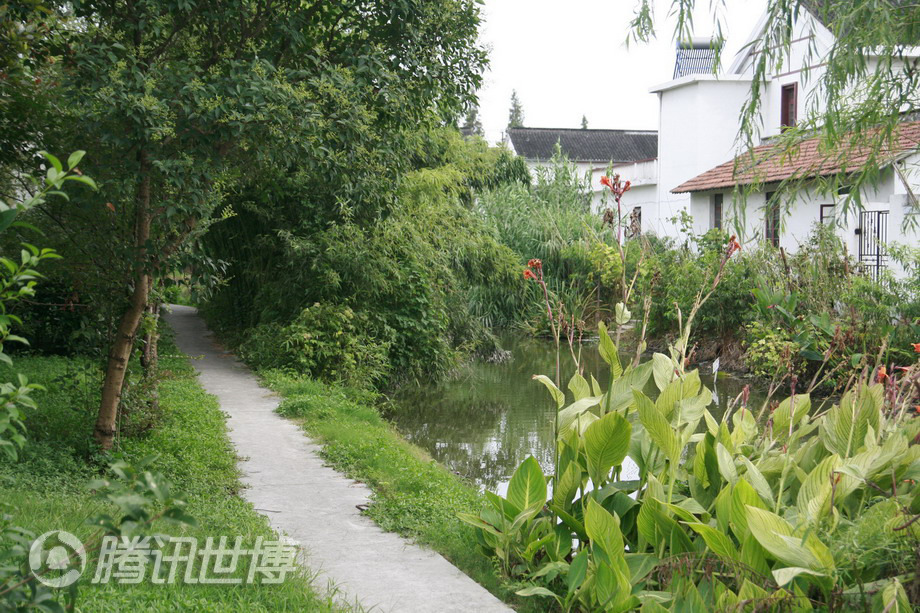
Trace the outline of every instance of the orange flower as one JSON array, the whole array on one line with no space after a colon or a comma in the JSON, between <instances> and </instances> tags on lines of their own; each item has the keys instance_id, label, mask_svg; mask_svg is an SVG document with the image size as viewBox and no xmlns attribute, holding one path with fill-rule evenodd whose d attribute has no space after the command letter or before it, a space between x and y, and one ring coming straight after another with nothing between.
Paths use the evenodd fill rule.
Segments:
<instances>
[{"instance_id":1,"label":"orange flower","mask_svg":"<svg viewBox=\"0 0 920 613\"><path fill-rule=\"evenodd\" d=\"M912 345L914 350L916 353L920 353L920 343L913 343Z\"/></svg>"},{"instance_id":2,"label":"orange flower","mask_svg":"<svg viewBox=\"0 0 920 613\"><path fill-rule=\"evenodd\" d=\"M527 280L533 279L535 280L537 278L535 274L528 268L529 269L524 269L523 274L524 279Z\"/></svg>"},{"instance_id":3,"label":"orange flower","mask_svg":"<svg viewBox=\"0 0 920 613\"><path fill-rule=\"evenodd\" d=\"M537 269L538 270L542 268L542 263L540 259L539 259L534 258L529 260L528 265L529 268Z\"/></svg>"},{"instance_id":4,"label":"orange flower","mask_svg":"<svg viewBox=\"0 0 920 613\"><path fill-rule=\"evenodd\" d=\"M611 180L609 176L605 175L601 177L600 182L601 184L611 188L613 187Z\"/></svg>"},{"instance_id":5,"label":"orange flower","mask_svg":"<svg viewBox=\"0 0 920 613\"><path fill-rule=\"evenodd\" d=\"M737 239L735 235L732 235L729 240L726 253L726 257L731 257L735 252L741 250L741 246Z\"/></svg>"},{"instance_id":6,"label":"orange flower","mask_svg":"<svg viewBox=\"0 0 920 613\"><path fill-rule=\"evenodd\" d=\"M885 382L888 378L887 370L885 366L881 366L877 372L876 381L879 383Z\"/></svg>"}]
</instances>

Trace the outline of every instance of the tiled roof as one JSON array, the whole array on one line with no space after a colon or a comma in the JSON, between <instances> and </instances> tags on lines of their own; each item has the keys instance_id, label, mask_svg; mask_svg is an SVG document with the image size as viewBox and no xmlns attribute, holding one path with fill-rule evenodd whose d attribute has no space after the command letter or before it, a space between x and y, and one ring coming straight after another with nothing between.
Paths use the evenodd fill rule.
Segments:
<instances>
[{"instance_id":1,"label":"tiled roof","mask_svg":"<svg viewBox=\"0 0 920 613\"><path fill-rule=\"evenodd\" d=\"M749 153L715 167L685 182L670 191L674 194L727 188L755 183L772 183L794 178L806 178L831 175L856 171L869 159L871 151L868 146L854 145L848 152L827 152L819 150L819 137L802 141L797 152L790 157L784 157L782 148L775 144L767 144L756 147ZM886 164L902 154L920 147L920 121L901 123L891 149L880 157L881 162Z\"/></svg>"},{"instance_id":2,"label":"tiled roof","mask_svg":"<svg viewBox=\"0 0 920 613\"><path fill-rule=\"evenodd\" d=\"M657 158L657 131L582 129L520 128L509 128L508 133L515 151L519 155L532 160L547 160L552 158L557 141L562 151L571 161L592 162L632 162Z\"/></svg>"}]
</instances>

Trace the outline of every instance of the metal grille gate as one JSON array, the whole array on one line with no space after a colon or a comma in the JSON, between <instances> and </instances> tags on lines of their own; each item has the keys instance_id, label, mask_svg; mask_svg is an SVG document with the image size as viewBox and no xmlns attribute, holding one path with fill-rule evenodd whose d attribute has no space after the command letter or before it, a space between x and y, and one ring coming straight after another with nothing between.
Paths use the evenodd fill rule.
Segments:
<instances>
[{"instance_id":1,"label":"metal grille gate","mask_svg":"<svg viewBox=\"0 0 920 613\"><path fill-rule=\"evenodd\" d=\"M887 234L888 211L861 211L860 216L860 222L857 230L858 238L858 256L860 265L873 279L877 279L887 265L888 257L886 248Z\"/></svg>"}]
</instances>

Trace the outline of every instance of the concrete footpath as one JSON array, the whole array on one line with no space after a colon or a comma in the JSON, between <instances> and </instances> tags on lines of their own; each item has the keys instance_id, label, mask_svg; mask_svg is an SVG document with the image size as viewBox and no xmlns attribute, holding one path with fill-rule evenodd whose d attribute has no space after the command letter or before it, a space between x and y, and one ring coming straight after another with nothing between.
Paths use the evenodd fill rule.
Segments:
<instances>
[{"instance_id":1,"label":"concrete footpath","mask_svg":"<svg viewBox=\"0 0 920 613\"><path fill-rule=\"evenodd\" d=\"M307 567L318 576L314 583L321 590L333 585L339 600L370 610L389 612L507 612L511 609L435 552L419 547L393 533L385 532L355 507L368 502L371 490L326 466L318 454L320 447L309 440L298 426L275 413L279 398L260 385L254 374L218 345L193 307L171 306L165 318L175 331L177 346L191 357L204 389L218 398L223 411L228 414L229 437L237 449L245 487L242 495L261 513L267 516L273 528L304 548Z\"/></svg>"}]
</instances>

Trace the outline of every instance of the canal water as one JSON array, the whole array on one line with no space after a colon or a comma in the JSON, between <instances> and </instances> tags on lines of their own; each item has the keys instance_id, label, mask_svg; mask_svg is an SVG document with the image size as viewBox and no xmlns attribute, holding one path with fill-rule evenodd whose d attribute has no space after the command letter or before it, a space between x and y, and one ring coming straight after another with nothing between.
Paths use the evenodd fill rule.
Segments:
<instances>
[{"instance_id":1,"label":"canal water","mask_svg":"<svg viewBox=\"0 0 920 613\"><path fill-rule=\"evenodd\" d=\"M545 386L531 379L534 374L543 374L553 379L555 372L555 347L546 340L509 335L501 339L501 346L511 352L510 359L499 363L476 361L465 367L454 377L432 385L405 387L394 398L396 406L393 419L402 434L452 471L488 490L503 494L516 467L530 455L534 456L546 471L552 466L554 405ZM718 419L747 382L736 378L720 375L715 386L709 365L701 368L702 383L715 392L715 405L709 411ZM586 378L592 373L605 388L609 379L609 367L600 359L596 344L584 345L581 360ZM563 387L575 370L574 361L565 348L562 363ZM748 406L759 407L764 396L754 389Z\"/></svg>"}]
</instances>

